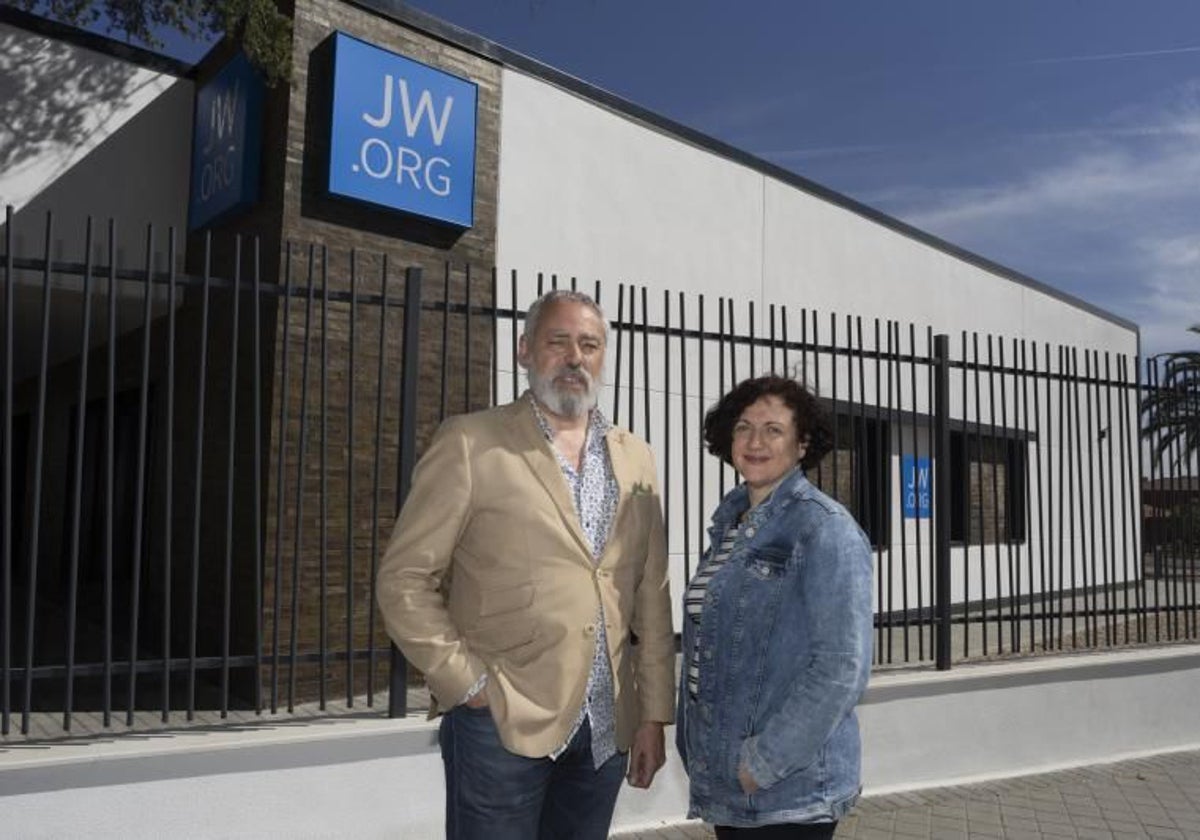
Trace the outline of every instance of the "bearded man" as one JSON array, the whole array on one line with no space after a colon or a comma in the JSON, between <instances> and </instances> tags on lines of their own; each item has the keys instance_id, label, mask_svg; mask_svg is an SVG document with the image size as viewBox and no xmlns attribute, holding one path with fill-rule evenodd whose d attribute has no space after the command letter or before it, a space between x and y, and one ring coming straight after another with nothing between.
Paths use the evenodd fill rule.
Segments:
<instances>
[{"instance_id":1,"label":"bearded man","mask_svg":"<svg viewBox=\"0 0 1200 840\"><path fill-rule=\"evenodd\" d=\"M665 758L663 726L673 719L674 646L663 521L653 456L644 441L609 424L597 407L607 343L607 322L597 303L582 293L552 290L529 306L518 360L527 373L529 390L507 406L446 419L421 460L378 572L378 600L390 635L409 660L425 674L436 712L444 709L439 732L446 781L446 836L452 840L605 839L623 776L635 787L648 787Z\"/></svg>"}]
</instances>

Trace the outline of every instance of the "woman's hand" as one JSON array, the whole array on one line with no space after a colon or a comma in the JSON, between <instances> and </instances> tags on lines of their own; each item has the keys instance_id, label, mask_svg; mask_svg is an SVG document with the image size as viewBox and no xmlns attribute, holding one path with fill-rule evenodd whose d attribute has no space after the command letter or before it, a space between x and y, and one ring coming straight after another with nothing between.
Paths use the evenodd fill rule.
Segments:
<instances>
[{"instance_id":1,"label":"woman's hand","mask_svg":"<svg viewBox=\"0 0 1200 840\"><path fill-rule=\"evenodd\" d=\"M759 788L759 786L751 774L746 766L743 764L738 767L738 779L743 791L748 795L755 793Z\"/></svg>"}]
</instances>

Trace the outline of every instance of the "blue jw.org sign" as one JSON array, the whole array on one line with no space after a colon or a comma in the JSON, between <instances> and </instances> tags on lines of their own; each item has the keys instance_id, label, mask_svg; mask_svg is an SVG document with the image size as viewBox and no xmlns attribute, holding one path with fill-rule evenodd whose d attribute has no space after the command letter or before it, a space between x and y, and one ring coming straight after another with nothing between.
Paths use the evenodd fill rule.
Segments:
<instances>
[{"instance_id":1,"label":"blue jw.org sign","mask_svg":"<svg viewBox=\"0 0 1200 840\"><path fill-rule=\"evenodd\" d=\"M931 490L930 486L931 472L929 458L906 454L902 456L901 473L902 478L903 500L902 508L904 518L926 519L931 517Z\"/></svg>"},{"instance_id":2,"label":"blue jw.org sign","mask_svg":"<svg viewBox=\"0 0 1200 840\"><path fill-rule=\"evenodd\" d=\"M358 200L464 228L472 227L473 219L477 85L473 83L339 33L334 36L332 123L328 189L332 195Z\"/></svg>"},{"instance_id":3,"label":"blue jw.org sign","mask_svg":"<svg viewBox=\"0 0 1200 840\"><path fill-rule=\"evenodd\" d=\"M261 139L261 105L264 93L263 81L246 57L239 53L224 66L196 95L189 209L189 229L194 230L254 204L258 197L259 167Z\"/></svg>"}]
</instances>

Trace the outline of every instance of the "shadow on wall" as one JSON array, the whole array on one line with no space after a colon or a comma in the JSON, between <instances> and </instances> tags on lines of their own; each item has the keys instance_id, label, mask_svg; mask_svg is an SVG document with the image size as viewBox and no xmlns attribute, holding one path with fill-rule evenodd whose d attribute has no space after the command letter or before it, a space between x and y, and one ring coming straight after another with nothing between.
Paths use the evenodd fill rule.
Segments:
<instances>
[{"instance_id":1,"label":"shadow on wall","mask_svg":"<svg viewBox=\"0 0 1200 840\"><path fill-rule=\"evenodd\" d=\"M0 26L0 172L0 204L22 204L38 191L37 182L44 184L68 165L72 152L88 142L110 118L128 104L140 88L154 77L143 73L139 82L139 67L47 38Z\"/></svg>"}]
</instances>

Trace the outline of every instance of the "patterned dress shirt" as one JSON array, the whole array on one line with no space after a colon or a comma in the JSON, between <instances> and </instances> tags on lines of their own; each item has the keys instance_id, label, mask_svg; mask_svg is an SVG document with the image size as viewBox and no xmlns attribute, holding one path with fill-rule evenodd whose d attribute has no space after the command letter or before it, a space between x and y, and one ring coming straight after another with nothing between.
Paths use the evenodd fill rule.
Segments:
<instances>
[{"instance_id":1,"label":"patterned dress shirt","mask_svg":"<svg viewBox=\"0 0 1200 840\"><path fill-rule=\"evenodd\" d=\"M577 516L591 547L594 562L598 562L607 542L619 499L619 489L611 464L606 443L606 435L612 426L598 409L591 410L585 441L581 466L578 471L553 447L554 431L535 400L530 399L535 417L544 436L550 443L571 492ZM616 753L614 683L608 651L603 609L601 605L595 622L597 629L593 660L583 705L564 743L549 756L554 760L563 753L586 719L591 723L593 765L598 768Z\"/></svg>"}]
</instances>

